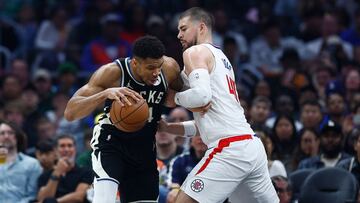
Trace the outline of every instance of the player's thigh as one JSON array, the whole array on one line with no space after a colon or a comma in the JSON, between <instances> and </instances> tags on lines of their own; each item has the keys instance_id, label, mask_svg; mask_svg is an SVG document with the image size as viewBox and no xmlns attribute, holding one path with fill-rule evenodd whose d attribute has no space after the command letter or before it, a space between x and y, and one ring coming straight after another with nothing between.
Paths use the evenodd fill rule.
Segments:
<instances>
[{"instance_id":1,"label":"player's thigh","mask_svg":"<svg viewBox=\"0 0 360 203\"><path fill-rule=\"evenodd\" d=\"M150 169L147 171L145 170L137 172L129 173L124 173L124 177L120 179L120 192L121 202L157 202L159 194L159 175L156 169Z\"/></svg>"},{"instance_id":2,"label":"player's thigh","mask_svg":"<svg viewBox=\"0 0 360 203\"><path fill-rule=\"evenodd\" d=\"M278 198L275 190L271 181L268 169L267 158L265 151L262 146L261 142L257 137L254 144L258 145L257 161L254 166L254 169L249 174L243 181L243 186L239 186L235 192L245 195L248 194L252 197L249 198L256 200L249 202L269 203L273 203L278 202ZM245 192L239 190L241 190L247 191Z\"/></svg>"},{"instance_id":3,"label":"player's thigh","mask_svg":"<svg viewBox=\"0 0 360 203\"><path fill-rule=\"evenodd\" d=\"M109 135L105 130L103 130L97 125L94 129L93 138L91 143L93 148L92 157L92 167L94 172L97 179L111 179L118 183L122 172L122 163L121 154L119 154L114 145L115 140L108 139Z\"/></svg>"},{"instance_id":4,"label":"player's thigh","mask_svg":"<svg viewBox=\"0 0 360 203\"><path fill-rule=\"evenodd\" d=\"M213 153L214 149L208 151L199 163L188 176L182 186L182 190L188 195L197 201L203 203L223 202L248 175L249 171L253 168L253 160L248 158L247 155L246 148L249 143L245 141L244 143L235 143L231 147L222 149L220 153Z\"/></svg>"}]
</instances>

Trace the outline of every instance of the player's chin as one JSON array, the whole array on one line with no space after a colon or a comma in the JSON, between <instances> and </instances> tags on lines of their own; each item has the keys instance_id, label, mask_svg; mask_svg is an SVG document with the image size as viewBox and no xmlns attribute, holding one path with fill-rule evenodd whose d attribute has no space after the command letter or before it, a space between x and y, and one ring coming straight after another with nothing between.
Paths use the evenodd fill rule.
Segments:
<instances>
[{"instance_id":1,"label":"player's chin","mask_svg":"<svg viewBox=\"0 0 360 203\"><path fill-rule=\"evenodd\" d=\"M156 79L155 81L150 80L145 82L146 84L146 85L150 86L154 86L155 82L156 84Z\"/></svg>"}]
</instances>

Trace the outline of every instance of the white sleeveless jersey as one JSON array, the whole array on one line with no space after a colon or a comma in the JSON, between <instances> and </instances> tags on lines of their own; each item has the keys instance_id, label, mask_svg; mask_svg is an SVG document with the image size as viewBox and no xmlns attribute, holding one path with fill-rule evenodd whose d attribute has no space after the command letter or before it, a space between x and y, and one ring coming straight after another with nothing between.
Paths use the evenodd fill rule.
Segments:
<instances>
[{"instance_id":1,"label":"white sleeveless jersey","mask_svg":"<svg viewBox=\"0 0 360 203\"><path fill-rule=\"evenodd\" d=\"M210 81L212 94L211 103L211 107L207 113L202 116L198 113L194 113L194 118L199 129L203 142L208 145L220 139L233 136L247 134L253 135L254 133L247 121L245 117L243 108L241 107L237 93L234 72L231 64L223 52L219 49L210 44L201 44L202 46L206 46L212 53L215 59L215 63L210 75ZM188 86L189 83L187 75L183 71L181 74L184 84Z\"/></svg>"}]
</instances>

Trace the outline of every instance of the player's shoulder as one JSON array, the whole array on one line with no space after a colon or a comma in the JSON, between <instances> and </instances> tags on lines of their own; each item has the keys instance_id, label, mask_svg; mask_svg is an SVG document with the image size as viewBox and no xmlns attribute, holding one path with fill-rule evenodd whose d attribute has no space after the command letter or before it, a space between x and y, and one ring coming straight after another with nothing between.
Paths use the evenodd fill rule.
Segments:
<instances>
[{"instance_id":1,"label":"player's shoulder","mask_svg":"<svg viewBox=\"0 0 360 203\"><path fill-rule=\"evenodd\" d=\"M115 62L113 62L103 65L95 71L90 80L89 83L100 84L103 86L105 85L106 86L113 83L113 82L118 81L121 77L121 71L119 67Z\"/></svg>"},{"instance_id":2,"label":"player's shoulder","mask_svg":"<svg viewBox=\"0 0 360 203\"><path fill-rule=\"evenodd\" d=\"M116 62L112 62L101 66L96 72L98 72L102 74L115 76L119 74L121 74L121 72L120 68Z\"/></svg>"},{"instance_id":3,"label":"player's shoulder","mask_svg":"<svg viewBox=\"0 0 360 203\"><path fill-rule=\"evenodd\" d=\"M173 58L168 56L164 56L164 59L163 70L166 74L170 72L171 73L173 72L176 73L180 71L179 63L178 65L177 61Z\"/></svg>"},{"instance_id":4,"label":"player's shoulder","mask_svg":"<svg viewBox=\"0 0 360 203\"><path fill-rule=\"evenodd\" d=\"M200 58L212 56L212 54L209 48L203 45L204 44L198 44L200 45L195 45L188 48L183 52L183 57L196 58Z\"/></svg>"}]
</instances>

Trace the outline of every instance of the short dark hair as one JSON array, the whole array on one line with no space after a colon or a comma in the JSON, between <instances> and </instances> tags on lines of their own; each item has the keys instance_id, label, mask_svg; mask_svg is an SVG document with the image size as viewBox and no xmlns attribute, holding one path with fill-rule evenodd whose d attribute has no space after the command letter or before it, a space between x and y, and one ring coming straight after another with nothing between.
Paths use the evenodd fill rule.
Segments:
<instances>
[{"instance_id":1,"label":"short dark hair","mask_svg":"<svg viewBox=\"0 0 360 203\"><path fill-rule=\"evenodd\" d=\"M193 7L185 11L180 15L179 19L189 16L191 20L199 21L204 22L204 23L211 31L214 25L214 18L212 14L201 8L197 7Z\"/></svg>"},{"instance_id":2,"label":"short dark hair","mask_svg":"<svg viewBox=\"0 0 360 203\"><path fill-rule=\"evenodd\" d=\"M157 37L151 36L145 36L139 38L134 42L133 49L133 54L135 57L139 57L143 59L149 58L158 59L162 57L165 53L165 48L163 44Z\"/></svg>"},{"instance_id":3,"label":"short dark hair","mask_svg":"<svg viewBox=\"0 0 360 203\"><path fill-rule=\"evenodd\" d=\"M76 144L76 142L74 137L68 134L61 134L63 135L59 135L56 139L56 143L55 141L57 147L59 143L59 140L64 139L71 139L73 141L74 147Z\"/></svg>"},{"instance_id":4,"label":"short dark hair","mask_svg":"<svg viewBox=\"0 0 360 203\"><path fill-rule=\"evenodd\" d=\"M54 150L54 141L51 139L46 139L41 141L36 144L36 150L40 152L41 153L46 153L50 152Z\"/></svg>"},{"instance_id":5,"label":"short dark hair","mask_svg":"<svg viewBox=\"0 0 360 203\"><path fill-rule=\"evenodd\" d=\"M251 105L253 106L259 103L265 103L268 108L270 109L272 105L271 100L268 98L264 96L258 96L253 99L255 100L253 100Z\"/></svg>"}]
</instances>

